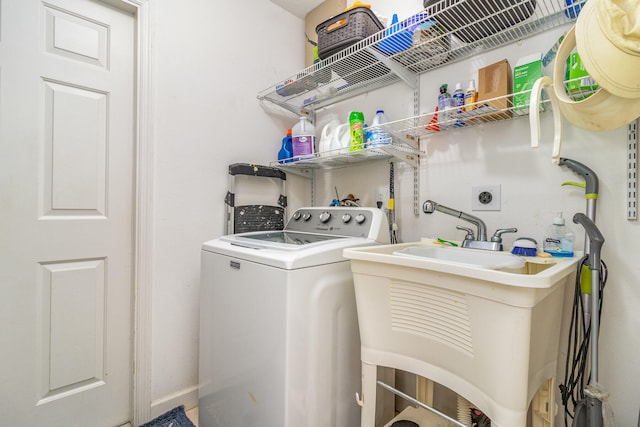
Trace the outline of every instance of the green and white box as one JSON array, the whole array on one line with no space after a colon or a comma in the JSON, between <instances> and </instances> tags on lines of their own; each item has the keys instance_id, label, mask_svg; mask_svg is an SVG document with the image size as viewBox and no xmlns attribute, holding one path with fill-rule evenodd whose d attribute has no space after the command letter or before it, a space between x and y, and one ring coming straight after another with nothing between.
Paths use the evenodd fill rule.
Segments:
<instances>
[{"instance_id":1,"label":"green and white box","mask_svg":"<svg viewBox=\"0 0 640 427\"><path fill-rule=\"evenodd\" d=\"M535 53L519 59L514 67L514 81L513 100L514 110L521 110L529 108L530 98L530 91L537 80L543 76L542 53ZM528 91L523 94L518 92Z\"/></svg>"},{"instance_id":2,"label":"green and white box","mask_svg":"<svg viewBox=\"0 0 640 427\"><path fill-rule=\"evenodd\" d=\"M598 88L598 84L591 78L582 63L578 53L575 52L570 54L567 58L565 73L565 78L566 82L565 87L566 93L575 101L581 100L590 96Z\"/></svg>"}]
</instances>

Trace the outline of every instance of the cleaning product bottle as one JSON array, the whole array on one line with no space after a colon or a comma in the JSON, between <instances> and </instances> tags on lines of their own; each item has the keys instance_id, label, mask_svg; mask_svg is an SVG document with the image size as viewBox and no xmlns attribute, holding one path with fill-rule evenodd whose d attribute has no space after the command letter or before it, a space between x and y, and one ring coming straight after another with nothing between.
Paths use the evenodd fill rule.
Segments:
<instances>
[{"instance_id":1,"label":"cleaning product bottle","mask_svg":"<svg viewBox=\"0 0 640 427\"><path fill-rule=\"evenodd\" d=\"M554 218L551 226L547 230L543 243L543 251L550 254L554 257L572 257L574 254L573 248L574 242L574 233L569 227L565 225L565 220L562 216L562 212L559 212L557 217Z\"/></svg>"},{"instance_id":2,"label":"cleaning product bottle","mask_svg":"<svg viewBox=\"0 0 640 427\"><path fill-rule=\"evenodd\" d=\"M542 63L543 67L547 67L554 59L556 55L560 45L564 39L564 35L561 35L551 48L549 49L542 59Z\"/></svg>"},{"instance_id":3,"label":"cleaning product bottle","mask_svg":"<svg viewBox=\"0 0 640 427\"><path fill-rule=\"evenodd\" d=\"M356 151L360 150L364 148L364 115L362 112L352 111L349 116L350 132L351 139L350 140L349 151Z\"/></svg>"},{"instance_id":4,"label":"cleaning product bottle","mask_svg":"<svg viewBox=\"0 0 640 427\"><path fill-rule=\"evenodd\" d=\"M387 123L387 119L385 115L384 110L377 110L371 124L372 128L368 133L369 135L368 147L374 147L391 143L391 137L389 133L383 129L377 128L375 127Z\"/></svg>"},{"instance_id":5,"label":"cleaning product bottle","mask_svg":"<svg viewBox=\"0 0 640 427\"><path fill-rule=\"evenodd\" d=\"M477 98L478 94L475 86L475 82L472 78L469 83L469 86L464 96L464 111L472 111L475 107L474 103L477 102Z\"/></svg>"},{"instance_id":6,"label":"cleaning product bottle","mask_svg":"<svg viewBox=\"0 0 640 427\"><path fill-rule=\"evenodd\" d=\"M455 105L457 108L457 112L460 113L463 111L464 102L465 98L465 93L462 88L461 83L457 83L456 86L454 93L452 95L453 100L454 98Z\"/></svg>"},{"instance_id":7,"label":"cleaning product bottle","mask_svg":"<svg viewBox=\"0 0 640 427\"><path fill-rule=\"evenodd\" d=\"M459 115L464 111L464 103L465 93L462 88L461 83L457 83L456 88L452 96L453 102L456 108L456 118L454 126L457 127L461 127L465 125L464 121L460 119Z\"/></svg>"},{"instance_id":8,"label":"cleaning product bottle","mask_svg":"<svg viewBox=\"0 0 640 427\"><path fill-rule=\"evenodd\" d=\"M306 116L301 116L300 121L293 126L292 131L292 152L294 160L297 160L314 157L315 149L315 129L313 125Z\"/></svg>"},{"instance_id":9,"label":"cleaning product bottle","mask_svg":"<svg viewBox=\"0 0 640 427\"><path fill-rule=\"evenodd\" d=\"M440 87L440 94L438 97L438 117L439 125L440 129L444 129L449 126L447 122L450 120L450 109L452 102L451 96L448 92L448 85L443 83Z\"/></svg>"},{"instance_id":10,"label":"cleaning product bottle","mask_svg":"<svg viewBox=\"0 0 640 427\"><path fill-rule=\"evenodd\" d=\"M282 141L282 146L278 153L278 161L280 164L287 163L292 161L292 130L293 129L289 128L285 137Z\"/></svg>"}]
</instances>

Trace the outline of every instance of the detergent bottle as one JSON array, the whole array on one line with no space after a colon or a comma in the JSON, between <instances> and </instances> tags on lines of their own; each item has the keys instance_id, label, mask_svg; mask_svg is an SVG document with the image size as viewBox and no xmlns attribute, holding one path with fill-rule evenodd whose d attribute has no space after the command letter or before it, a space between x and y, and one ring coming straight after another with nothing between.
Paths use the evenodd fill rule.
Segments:
<instances>
[{"instance_id":1,"label":"detergent bottle","mask_svg":"<svg viewBox=\"0 0 640 427\"><path fill-rule=\"evenodd\" d=\"M315 130L314 126L306 116L301 116L299 122L295 124L292 130L292 153L295 160L298 160L307 158L311 158L315 156Z\"/></svg>"},{"instance_id":2,"label":"detergent bottle","mask_svg":"<svg viewBox=\"0 0 640 427\"><path fill-rule=\"evenodd\" d=\"M280 164L287 163L292 161L292 130L293 129L289 128L285 137L282 141L282 146L278 153L278 161Z\"/></svg>"}]
</instances>

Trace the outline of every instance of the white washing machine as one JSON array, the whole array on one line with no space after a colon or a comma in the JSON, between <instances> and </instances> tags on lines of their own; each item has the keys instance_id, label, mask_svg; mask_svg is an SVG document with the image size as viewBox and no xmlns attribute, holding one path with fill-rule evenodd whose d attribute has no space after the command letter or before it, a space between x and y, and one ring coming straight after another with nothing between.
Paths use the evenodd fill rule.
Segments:
<instances>
[{"instance_id":1,"label":"white washing machine","mask_svg":"<svg viewBox=\"0 0 640 427\"><path fill-rule=\"evenodd\" d=\"M283 231L255 232L226 236L204 243L202 247L199 389L199 427L360 427L360 409L355 400L355 393L361 390L360 343L350 262L341 255L344 248L389 243L388 223L384 212L375 208L340 208L315 207L296 210Z\"/></svg>"}]
</instances>

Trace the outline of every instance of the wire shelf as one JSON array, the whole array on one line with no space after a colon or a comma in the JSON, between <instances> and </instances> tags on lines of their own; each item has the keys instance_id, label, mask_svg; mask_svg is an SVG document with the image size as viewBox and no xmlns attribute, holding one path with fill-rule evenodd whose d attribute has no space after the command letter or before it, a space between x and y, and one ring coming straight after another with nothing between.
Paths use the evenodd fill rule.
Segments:
<instances>
[{"instance_id":1,"label":"wire shelf","mask_svg":"<svg viewBox=\"0 0 640 427\"><path fill-rule=\"evenodd\" d=\"M445 114L438 112L431 112L409 118L401 119L370 127L371 131L378 129L389 133L398 140L411 142L444 132L464 129L478 125L525 117L529 115L529 105L515 105L513 99L518 97L529 99L532 90L523 91L470 104L461 109L455 107L445 110ZM564 81L565 91L570 99L577 101L587 98L598 90L598 86L586 76L575 79ZM543 95L540 100L539 107L541 112L549 111L551 107L551 102L544 88Z\"/></svg>"},{"instance_id":2,"label":"wire shelf","mask_svg":"<svg viewBox=\"0 0 640 427\"><path fill-rule=\"evenodd\" d=\"M281 169L299 170L312 169L330 169L347 166L363 162L368 162L393 158L398 159L410 164L415 167L419 160L421 154L424 154L410 145L399 142L389 142L389 143L377 146L354 151L345 151L345 149L333 150L315 154L313 157L297 160L294 158L281 160L285 163L271 162L271 167L277 167Z\"/></svg>"},{"instance_id":3,"label":"wire shelf","mask_svg":"<svg viewBox=\"0 0 640 427\"><path fill-rule=\"evenodd\" d=\"M531 90L524 91L465 105L464 109L453 107L442 112L431 112L370 127L370 131L380 130L389 134L389 138L378 140L383 144L355 151L349 151L345 148L317 153L307 159L283 159L284 163L272 162L270 166L292 170L305 170L346 166L356 163L393 158L397 159L416 167L421 157L426 153L419 149L419 140L444 132L460 130L479 125L525 117L529 115L529 105L515 105L512 99L520 97L528 99L531 94ZM577 101L587 98L598 91L598 85L587 76L564 81L565 91L570 99ZM542 113L551 110L551 102L545 88L538 107Z\"/></svg>"},{"instance_id":4,"label":"wire shelf","mask_svg":"<svg viewBox=\"0 0 640 427\"><path fill-rule=\"evenodd\" d=\"M271 102L297 114L318 109L371 90L402 81L415 88L417 75L461 60L484 51L500 47L518 40L526 38L574 20L578 10L586 0L579 1L568 7L563 0L441 0L403 21L376 33L260 92L257 99ZM467 16L469 22L459 21L458 16Z\"/></svg>"}]
</instances>

